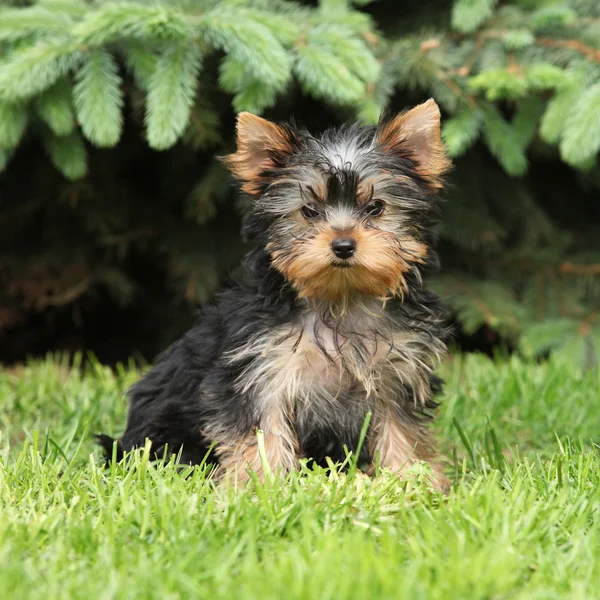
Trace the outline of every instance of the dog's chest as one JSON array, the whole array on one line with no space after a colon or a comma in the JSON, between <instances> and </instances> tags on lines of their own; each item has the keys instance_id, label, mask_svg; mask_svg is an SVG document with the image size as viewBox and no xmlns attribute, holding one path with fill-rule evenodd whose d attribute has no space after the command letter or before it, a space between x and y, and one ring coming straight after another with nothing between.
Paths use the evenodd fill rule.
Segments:
<instances>
[{"instance_id":1,"label":"dog's chest","mask_svg":"<svg viewBox=\"0 0 600 600\"><path fill-rule=\"evenodd\" d=\"M361 315L333 325L323 323L317 316L310 315L298 323L287 325L264 333L230 355L230 362L244 362L244 367L235 384L239 392L252 394L260 410L285 406L299 417L305 412L330 413L352 409L351 404L360 404L363 410L388 391L402 378L411 379L414 366L410 362L417 346L422 350L421 340L413 334L383 326L382 317Z\"/></svg>"},{"instance_id":2,"label":"dog's chest","mask_svg":"<svg viewBox=\"0 0 600 600\"><path fill-rule=\"evenodd\" d=\"M336 396L355 387L363 388L368 395L373 392L373 379L380 368L384 357L389 350L389 344L384 341L374 328L359 322L354 328L351 322L342 327L336 328L327 326L314 320L307 320L301 330L301 334L291 347L287 344L277 349L275 353L281 355L281 361L288 363L290 372L295 372L302 386L306 386L305 394L314 395L331 395Z\"/></svg>"}]
</instances>

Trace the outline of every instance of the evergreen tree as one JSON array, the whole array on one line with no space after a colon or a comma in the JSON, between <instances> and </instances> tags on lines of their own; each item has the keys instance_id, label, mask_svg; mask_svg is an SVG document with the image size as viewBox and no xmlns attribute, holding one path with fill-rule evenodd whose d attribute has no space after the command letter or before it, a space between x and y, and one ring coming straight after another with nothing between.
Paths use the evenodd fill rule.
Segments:
<instances>
[{"instance_id":1,"label":"evergreen tree","mask_svg":"<svg viewBox=\"0 0 600 600\"><path fill-rule=\"evenodd\" d=\"M600 354L600 240L598 232L600 174L596 163L600 142L600 4L595 0L476 0L434 1L412 6L391 1L187 0L154 2L132 1L41 0L15 3L0 10L0 183L0 339L11 340L20 331L48 332L70 320L84 319L109 296L141 330L154 337L160 329L168 339L187 324L190 306L209 299L244 251L239 238L239 210L222 166L212 157L232 149L234 112L246 110L279 120L291 117L316 129L351 118L374 124L384 110L396 111L433 95L444 111L443 136L456 165L447 196L441 236L443 270L433 283L450 300L465 333L481 331L516 342L530 355L552 349L569 360L591 365ZM158 338L152 352L166 341Z\"/></svg>"}]
</instances>

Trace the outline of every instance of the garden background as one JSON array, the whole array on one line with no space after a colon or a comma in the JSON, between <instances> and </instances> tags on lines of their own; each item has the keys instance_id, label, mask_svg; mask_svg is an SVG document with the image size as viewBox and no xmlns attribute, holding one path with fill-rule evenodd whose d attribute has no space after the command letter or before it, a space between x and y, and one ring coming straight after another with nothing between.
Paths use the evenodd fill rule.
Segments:
<instances>
[{"instance_id":1,"label":"garden background","mask_svg":"<svg viewBox=\"0 0 600 600\"><path fill-rule=\"evenodd\" d=\"M596 0L459 0L395 1L182 0L174 1L0 0L0 364L0 436L0 599L177 599L302 600L409 599L600 599L600 410L600 168L600 3ZM358 473L355 457L347 456L346 468L309 469L305 462L286 478L252 479L245 489L214 488L208 468L181 468L172 461L149 465L149 446L120 463L104 466L92 434L123 432L127 409L126 390L144 371L131 356L149 359L191 324L195 307L207 301L237 266L244 249L238 232L243 207L216 156L231 152L236 111L248 110L274 120L294 118L315 131L351 119L374 124L382 110L399 111L433 96L442 108L444 140L455 164L446 192L439 245L443 268L430 282L452 306L461 348L491 354L452 352L439 371L446 381L435 431L452 489L446 496L430 489L426 465L416 465L402 481L391 471L369 478Z\"/></svg>"},{"instance_id":2,"label":"garden background","mask_svg":"<svg viewBox=\"0 0 600 600\"><path fill-rule=\"evenodd\" d=\"M217 156L232 150L235 112L245 110L283 121L291 117L315 131L349 119L375 123L383 109L396 112L433 96L442 108L444 140L455 165L445 197L440 243L442 270L431 282L453 307L463 347L489 350L498 344L536 356L556 347L558 356L587 368L600 357L600 171L596 165L600 140L600 4L594 0L472 0L412 2L380 1L192 0L152 2L116 2L72 0L5 1L0 16L0 360L13 361L54 349L93 350L101 360L112 363L137 353L149 359L190 325L196 305L206 302L236 267L244 249L238 233L242 207Z\"/></svg>"}]
</instances>

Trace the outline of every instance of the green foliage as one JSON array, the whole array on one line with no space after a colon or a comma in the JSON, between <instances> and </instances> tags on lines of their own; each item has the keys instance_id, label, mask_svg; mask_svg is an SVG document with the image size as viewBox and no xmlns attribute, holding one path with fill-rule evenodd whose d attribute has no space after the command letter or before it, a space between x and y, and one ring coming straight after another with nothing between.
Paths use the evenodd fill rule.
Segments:
<instances>
[{"instance_id":1,"label":"green foliage","mask_svg":"<svg viewBox=\"0 0 600 600\"><path fill-rule=\"evenodd\" d=\"M502 99L512 100L526 96L529 91L526 78L520 73L514 73L509 69L500 68L488 70L470 79L470 87L475 90L485 90L487 99L492 101Z\"/></svg>"},{"instance_id":2,"label":"green foliage","mask_svg":"<svg viewBox=\"0 0 600 600\"><path fill-rule=\"evenodd\" d=\"M123 102L121 94L121 79L118 73L118 67L111 55L104 51L91 51L77 73L77 82L74 88L74 101L77 118L81 125L83 134L93 143L99 146L106 147L114 146L120 138L122 126L122 119L121 110Z\"/></svg>"},{"instance_id":3,"label":"green foliage","mask_svg":"<svg viewBox=\"0 0 600 600\"><path fill-rule=\"evenodd\" d=\"M19 104L0 101L0 148L5 150L13 148L18 145L25 131L27 124L28 116L26 108L23 104Z\"/></svg>"},{"instance_id":4,"label":"green foliage","mask_svg":"<svg viewBox=\"0 0 600 600\"><path fill-rule=\"evenodd\" d=\"M520 340L521 347L526 355L534 356L553 350L557 360L564 361L580 366L588 367L593 366L597 363L600 357L600 327L597 323L566 318L546 321L530 326Z\"/></svg>"},{"instance_id":5,"label":"green foliage","mask_svg":"<svg viewBox=\"0 0 600 600\"><path fill-rule=\"evenodd\" d=\"M57 136L62 136L70 134L73 130L76 123L73 105L72 90L68 81L63 79L36 97L35 105L38 115Z\"/></svg>"},{"instance_id":6,"label":"green foliage","mask_svg":"<svg viewBox=\"0 0 600 600\"><path fill-rule=\"evenodd\" d=\"M444 122L442 128L442 132L447 151L451 158L456 158L464 154L473 144L478 138L482 122L482 117L480 109L469 107L463 110Z\"/></svg>"},{"instance_id":7,"label":"green foliage","mask_svg":"<svg viewBox=\"0 0 600 600\"><path fill-rule=\"evenodd\" d=\"M181 44L167 49L158 60L153 74L148 84L148 99L146 121L148 136L148 142L154 149L164 149L173 145L185 128L189 119L190 110L194 100L197 83L197 77L200 66L200 56L198 48L190 44Z\"/></svg>"},{"instance_id":8,"label":"green foliage","mask_svg":"<svg viewBox=\"0 0 600 600\"><path fill-rule=\"evenodd\" d=\"M542 8L534 12L530 21L532 30L537 31L543 30L555 26L559 27L572 25L578 21L578 14L567 3L559 2L551 2L546 5L542 4Z\"/></svg>"},{"instance_id":9,"label":"green foliage","mask_svg":"<svg viewBox=\"0 0 600 600\"><path fill-rule=\"evenodd\" d=\"M502 38L503 42L507 49L512 50L519 50L532 45L535 41L535 37L532 32L526 29L519 29L515 30L507 31Z\"/></svg>"},{"instance_id":10,"label":"green foliage","mask_svg":"<svg viewBox=\"0 0 600 600\"><path fill-rule=\"evenodd\" d=\"M9 154L4 150L0 149L0 172L2 172L5 168L8 162L9 158Z\"/></svg>"},{"instance_id":11,"label":"green foliage","mask_svg":"<svg viewBox=\"0 0 600 600\"><path fill-rule=\"evenodd\" d=\"M347 31L332 25L312 28L298 51L298 59L295 69L297 76L309 92L320 98L333 100L341 104L359 103L365 95L365 82L375 81L378 73L377 63L363 42L349 36Z\"/></svg>"},{"instance_id":12,"label":"green foliage","mask_svg":"<svg viewBox=\"0 0 600 600\"><path fill-rule=\"evenodd\" d=\"M148 451L136 453L127 463L102 467L92 434L122 430L126 416L124 392L141 374L132 364L112 370L77 356L71 369L67 357L56 357L0 372L0 555L0 598L177 598L326 600L420 598L596 598L600 576L600 529L596 526L600 504L600 415L597 410L598 371L580 372L552 361L540 366L515 359L496 363L480 356L456 357L445 368L447 384L440 417L441 445L454 487L446 497L428 490L425 465L411 468L402 482L390 471L369 479L356 472L341 473L335 465L327 469L301 467L301 472L262 483L255 478L241 488L214 487L205 469L178 468L172 461L150 465Z\"/></svg>"},{"instance_id":13,"label":"green foliage","mask_svg":"<svg viewBox=\"0 0 600 600\"><path fill-rule=\"evenodd\" d=\"M510 338L520 331L521 323L526 319L527 315L525 308L516 302L513 292L504 285L494 282L476 282L462 280L456 277L439 277L433 285L440 294L449 299L453 306L464 330L468 334L473 334L481 327L482 323L506 337Z\"/></svg>"},{"instance_id":14,"label":"green foliage","mask_svg":"<svg viewBox=\"0 0 600 600\"><path fill-rule=\"evenodd\" d=\"M583 92L569 113L560 147L561 155L567 163L575 165L584 164L595 157L600 147L600 81Z\"/></svg>"},{"instance_id":15,"label":"green foliage","mask_svg":"<svg viewBox=\"0 0 600 600\"><path fill-rule=\"evenodd\" d=\"M550 144L556 144L561 138L566 126L566 116L570 110L584 92L583 86L574 84L562 90L553 97L549 102L540 124L540 135L544 141Z\"/></svg>"},{"instance_id":16,"label":"green foliage","mask_svg":"<svg viewBox=\"0 0 600 600\"><path fill-rule=\"evenodd\" d=\"M510 175L516 176L525 173L527 169L527 160L524 147L516 132L510 125L494 107L490 107L484 112L483 121L484 139L490 151L506 171Z\"/></svg>"},{"instance_id":17,"label":"green foliage","mask_svg":"<svg viewBox=\"0 0 600 600\"><path fill-rule=\"evenodd\" d=\"M18 46L0 64L0 96L9 101L15 101L29 98L47 89L79 63L82 54L73 46L60 39L55 40L45 40L31 46Z\"/></svg>"},{"instance_id":18,"label":"green foliage","mask_svg":"<svg viewBox=\"0 0 600 600\"><path fill-rule=\"evenodd\" d=\"M263 82L266 86L281 89L287 82L290 76L291 60L285 48L276 35L272 30L277 30L280 22L271 20L258 20L254 12L244 12L244 18L240 19L239 9L224 7L217 8L204 19L203 30L208 41L216 47L222 49L242 67L246 73ZM298 33L294 32L293 40L297 37ZM288 35L284 35L284 39L289 40Z\"/></svg>"},{"instance_id":19,"label":"green foliage","mask_svg":"<svg viewBox=\"0 0 600 600\"><path fill-rule=\"evenodd\" d=\"M155 335L157 317L167 339L186 320L190 305L209 299L244 250L238 234L241 205L235 203L225 171L213 157L232 150L234 113L243 110L320 127L350 119L375 124L383 111L391 113L433 96L443 110L443 139L455 165L444 207L441 243L444 275L435 285L447 293L464 332L492 331L516 345L522 335L524 352L543 352L546 347L590 361L597 358L593 333L583 326L600 307L600 238L593 221L600 217L595 199L600 188L597 159L600 143L600 14L593 0L473 0L403 4L325 0L315 3L286 0L135 0L88 3L77 0L31 0L0 8L0 165L8 190L0 210L8 225L0 226L0 336L7 335L37 311L67 315L75 322L104 294L145 315L139 319ZM151 290L163 308L151 312L143 300ZM568 321L579 347L561 328ZM545 344L534 342L541 331L552 340Z\"/></svg>"},{"instance_id":20,"label":"green foliage","mask_svg":"<svg viewBox=\"0 0 600 600\"><path fill-rule=\"evenodd\" d=\"M28 9L6 8L0 11L0 41L15 41L42 33L61 32L71 24L71 20L67 12L52 10L52 7L43 6L40 2L40 5L27 8Z\"/></svg>"},{"instance_id":21,"label":"green foliage","mask_svg":"<svg viewBox=\"0 0 600 600\"><path fill-rule=\"evenodd\" d=\"M454 4L452 11L452 23L453 27L462 32L467 33L475 31L482 23L492 15L497 0L457 0Z\"/></svg>"},{"instance_id":22,"label":"green foliage","mask_svg":"<svg viewBox=\"0 0 600 600\"><path fill-rule=\"evenodd\" d=\"M87 154L85 146L80 136L76 131L70 134L63 136L58 136L51 133L47 133L44 138L44 145L54 166L68 179L75 180L85 176L87 172Z\"/></svg>"}]
</instances>

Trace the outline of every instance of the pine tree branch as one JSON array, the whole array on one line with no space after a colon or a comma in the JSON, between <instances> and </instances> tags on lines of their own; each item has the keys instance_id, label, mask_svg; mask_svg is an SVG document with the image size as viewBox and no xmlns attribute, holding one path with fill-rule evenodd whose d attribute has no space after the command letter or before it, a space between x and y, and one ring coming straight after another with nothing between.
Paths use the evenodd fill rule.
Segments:
<instances>
[{"instance_id":1,"label":"pine tree branch","mask_svg":"<svg viewBox=\"0 0 600 600\"><path fill-rule=\"evenodd\" d=\"M51 306L62 306L70 304L80 297L91 288L96 279L95 276L89 276L85 277L75 285L57 294L44 296L38 298L36 303L39 309L42 309Z\"/></svg>"},{"instance_id":2,"label":"pine tree branch","mask_svg":"<svg viewBox=\"0 0 600 600\"><path fill-rule=\"evenodd\" d=\"M543 273L547 275L553 274L584 275L588 276L593 275L600 275L600 263L582 264L574 264L568 261L564 261L555 265L545 264L541 265L535 261L528 259L519 258L515 259L496 259L485 261L488 265L499 266L514 267L521 271L526 271L536 273Z\"/></svg>"},{"instance_id":3,"label":"pine tree branch","mask_svg":"<svg viewBox=\"0 0 600 600\"><path fill-rule=\"evenodd\" d=\"M569 39L535 38L535 44L543 47L556 48L567 48L575 51L585 56L589 60L597 62L600 62L600 50L588 45L586 45L576 40Z\"/></svg>"},{"instance_id":4,"label":"pine tree branch","mask_svg":"<svg viewBox=\"0 0 600 600\"><path fill-rule=\"evenodd\" d=\"M432 64L424 63L421 67L430 73L447 87L455 95L474 108L478 103L476 97L465 90L456 82L452 78L453 71L449 70L445 71L440 68L435 68ZM420 49L421 53L426 54L432 50L440 46L440 40L435 39L425 40L420 45Z\"/></svg>"},{"instance_id":5,"label":"pine tree branch","mask_svg":"<svg viewBox=\"0 0 600 600\"><path fill-rule=\"evenodd\" d=\"M462 66L456 71L459 76L466 77L469 75L481 52L482 51L486 41L484 37L480 35L476 40L474 50Z\"/></svg>"},{"instance_id":6,"label":"pine tree branch","mask_svg":"<svg viewBox=\"0 0 600 600\"><path fill-rule=\"evenodd\" d=\"M427 65L423 67L433 74L457 96L463 99L472 106L476 106L477 102L474 96L463 89L456 82L452 80L451 76L440 69L435 69Z\"/></svg>"},{"instance_id":7,"label":"pine tree branch","mask_svg":"<svg viewBox=\"0 0 600 600\"><path fill-rule=\"evenodd\" d=\"M451 71L463 77L468 77L482 52L488 40L494 40L503 39L511 32L506 29L488 29L479 33L475 38L475 46L472 52L462 66ZM534 44L542 47L555 48L568 48L581 54L591 61L600 62L600 50L573 39L557 39L545 37L538 37L533 40ZM462 39L468 39L469 35L459 34L452 34L449 38Z\"/></svg>"},{"instance_id":8,"label":"pine tree branch","mask_svg":"<svg viewBox=\"0 0 600 600\"><path fill-rule=\"evenodd\" d=\"M600 264L576 265L570 262L566 261L559 265L558 269L560 273L566 274L579 275L600 275Z\"/></svg>"}]
</instances>

